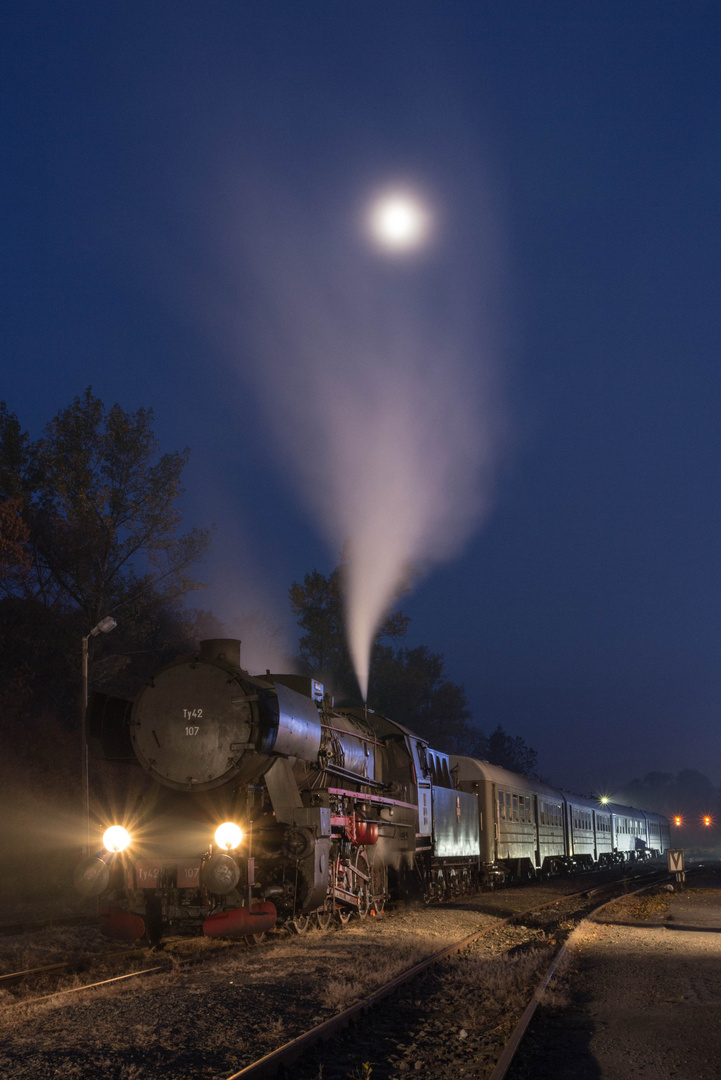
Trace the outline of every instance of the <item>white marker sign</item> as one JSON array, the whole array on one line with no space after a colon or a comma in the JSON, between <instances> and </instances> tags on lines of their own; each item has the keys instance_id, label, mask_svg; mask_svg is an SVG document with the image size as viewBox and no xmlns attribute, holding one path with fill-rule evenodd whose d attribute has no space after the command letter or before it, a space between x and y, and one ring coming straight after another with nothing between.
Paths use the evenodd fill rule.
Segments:
<instances>
[{"instance_id":1,"label":"white marker sign","mask_svg":"<svg viewBox=\"0 0 721 1080\"><path fill-rule=\"evenodd\" d=\"M683 849L668 849L667 852L669 872L675 873L684 872L684 853Z\"/></svg>"}]
</instances>

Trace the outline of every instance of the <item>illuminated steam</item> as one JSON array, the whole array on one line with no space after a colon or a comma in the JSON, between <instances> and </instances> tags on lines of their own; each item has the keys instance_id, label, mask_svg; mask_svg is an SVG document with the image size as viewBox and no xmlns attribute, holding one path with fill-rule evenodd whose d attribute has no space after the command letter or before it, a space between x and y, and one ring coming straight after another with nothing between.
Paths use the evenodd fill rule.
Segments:
<instances>
[{"instance_id":1,"label":"illuminated steam","mask_svg":"<svg viewBox=\"0 0 721 1080\"><path fill-rule=\"evenodd\" d=\"M254 327L252 357L241 362L243 376L252 379L268 424L268 449L278 451L313 519L324 532L335 555L345 548L349 557L345 587L348 643L362 694L366 698L372 642L410 566L422 570L457 553L488 507L494 469L504 428L487 316L491 257L488 244L466 249L460 262L439 255L430 241L404 258L386 256L370 237L368 211L359 236L336 209L332 222L305 210L258 206L244 229L244 267L253 267L253 304L243 304L236 330L247 340L249 321ZM396 237L419 228L416 238L427 234L429 222L423 204L386 203L386 225Z\"/></svg>"}]
</instances>

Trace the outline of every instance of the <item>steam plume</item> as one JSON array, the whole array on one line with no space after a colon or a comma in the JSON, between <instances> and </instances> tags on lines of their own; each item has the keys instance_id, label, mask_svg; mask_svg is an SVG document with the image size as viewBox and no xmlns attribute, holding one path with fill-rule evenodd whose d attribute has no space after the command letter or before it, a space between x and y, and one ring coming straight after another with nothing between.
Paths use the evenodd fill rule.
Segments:
<instances>
[{"instance_id":1,"label":"steam plume","mask_svg":"<svg viewBox=\"0 0 721 1080\"><path fill-rule=\"evenodd\" d=\"M386 259L363 238L327 228L315 219L313 236L301 232L296 215L278 215L253 214L256 230L246 229L248 263L258 271L253 308L245 308L243 332L252 317L255 325L254 360L246 368L263 398L273 443L301 483L309 507L336 552L345 545L349 557L345 587L348 643L362 694L367 695L371 646L376 632L410 566L421 569L457 554L487 508L503 423L495 367L483 316L488 303L487 270L474 255L460 267L431 250L408 262Z\"/></svg>"}]
</instances>

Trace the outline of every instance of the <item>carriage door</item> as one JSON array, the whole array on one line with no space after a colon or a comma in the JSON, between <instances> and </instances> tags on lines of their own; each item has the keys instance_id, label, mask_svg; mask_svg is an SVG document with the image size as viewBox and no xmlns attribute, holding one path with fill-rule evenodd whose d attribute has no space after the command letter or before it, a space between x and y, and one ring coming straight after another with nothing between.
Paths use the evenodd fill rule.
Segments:
<instances>
[{"instance_id":1,"label":"carriage door","mask_svg":"<svg viewBox=\"0 0 721 1080\"><path fill-rule=\"evenodd\" d=\"M493 814L494 829L493 836L493 861L496 862L499 857L499 852L501 835L500 834L502 814L505 814L505 802L503 811L501 811L501 801L504 797L503 793L493 783L492 788Z\"/></svg>"},{"instance_id":2,"label":"carriage door","mask_svg":"<svg viewBox=\"0 0 721 1080\"><path fill-rule=\"evenodd\" d=\"M412 759L418 794L418 836L430 836L432 832L431 778L426 755L425 745L414 739L411 739Z\"/></svg>"},{"instance_id":3,"label":"carriage door","mask_svg":"<svg viewBox=\"0 0 721 1080\"><path fill-rule=\"evenodd\" d=\"M535 864L538 869L541 865L540 840L540 824L539 803L538 796L534 794L531 796L534 816L535 856Z\"/></svg>"}]
</instances>

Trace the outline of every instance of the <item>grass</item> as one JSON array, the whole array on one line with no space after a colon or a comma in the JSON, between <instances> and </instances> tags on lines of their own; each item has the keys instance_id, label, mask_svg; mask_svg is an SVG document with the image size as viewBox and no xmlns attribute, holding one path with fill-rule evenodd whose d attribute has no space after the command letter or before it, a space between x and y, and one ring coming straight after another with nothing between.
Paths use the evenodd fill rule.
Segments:
<instances>
[{"instance_id":1,"label":"grass","mask_svg":"<svg viewBox=\"0 0 721 1080\"><path fill-rule=\"evenodd\" d=\"M535 985L542 972L550 961L551 948L532 948L523 951L489 956L484 954L457 957L449 966L451 970L448 976L456 989L456 999L460 1004L456 1012L457 1023L469 1032L481 1032L523 1011L529 1001L529 988Z\"/></svg>"},{"instance_id":2,"label":"grass","mask_svg":"<svg viewBox=\"0 0 721 1080\"><path fill-rule=\"evenodd\" d=\"M419 943L398 942L388 946L382 944L375 949L362 949L344 965L342 973L327 980L321 999L323 1007L336 1011L342 1011L356 1001L409 969L427 957L434 949L429 949L428 942Z\"/></svg>"}]
</instances>

